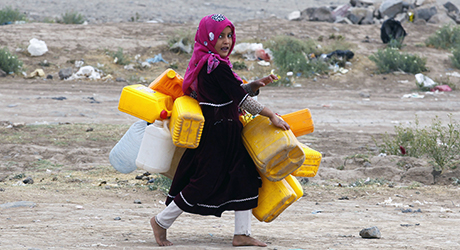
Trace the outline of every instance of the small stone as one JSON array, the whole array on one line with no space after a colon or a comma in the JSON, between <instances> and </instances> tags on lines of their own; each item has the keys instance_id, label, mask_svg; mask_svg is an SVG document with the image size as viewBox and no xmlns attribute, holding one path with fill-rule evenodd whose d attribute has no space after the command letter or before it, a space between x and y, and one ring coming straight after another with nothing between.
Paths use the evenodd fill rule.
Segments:
<instances>
[{"instance_id":1,"label":"small stone","mask_svg":"<svg viewBox=\"0 0 460 250\"><path fill-rule=\"evenodd\" d=\"M121 217L115 217L114 220L121 220Z\"/></svg>"},{"instance_id":2,"label":"small stone","mask_svg":"<svg viewBox=\"0 0 460 250\"><path fill-rule=\"evenodd\" d=\"M381 234L378 228L374 226L374 227L362 229L359 234L362 238L364 238L375 239L375 238L379 239L381 238Z\"/></svg>"},{"instance_id":3,"label":"small stone","mask_svg":"<svg viewBox=\"0 0 460 250\"><path fill-rule=\"evenodd\" d=\"M137 204L142 204L141 200L134 200L134 203Z\"/></svg>"},{"instance_id":4,"label":"small stone","mask_svg":"<svg viewBox=\"0 0 460 250\"><path fill-rule=\"evenodd\" d=\"M46 76L46 79L53 79L53 76L49 74L49 75Z\"/></svg>"},{"instance_id":5,"label":"small stone","mask_svg":"<svg viewBox=\"0 0 460 250\"><path fill-rule=\"evenodd\" d=\"M121 77L117 77L116 80L116 82L126 82L126 80L125 79Z\"/></svg>"},{"instance_id":6,"label":"small stone","mask_svg":"<svg viewBox=\"0 0 460 250\"><path fill-rule=\"evenodd\" d=\"M22 183L27 184L33 184L34 182L32 178L30 177L28 177L22 181L24 182Z\"/></svg>"},{"instance_id":7,"label":"small stone","mask_svg":"<svg viewBox=\"0 0 460 250\"><path fill-rule=\"evenodd\" d=\"M73 72L72 68L67 68L65 69L61 69L58 74L61 80L63 80L69 78L73 73Z\"/></svg>"}]
</instances>

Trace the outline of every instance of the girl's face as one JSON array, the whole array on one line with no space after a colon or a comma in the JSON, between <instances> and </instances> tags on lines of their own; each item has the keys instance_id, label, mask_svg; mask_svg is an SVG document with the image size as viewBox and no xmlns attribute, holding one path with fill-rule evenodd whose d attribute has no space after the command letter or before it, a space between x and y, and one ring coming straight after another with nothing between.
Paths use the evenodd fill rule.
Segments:
<instances>
[{"instance_id":1,"label":"girl's face","mask_svg":"<svg viewBox=\"0 0 460 250\"><path fill-rule=\"evenodd\" d=\"M232 41L233 34L230 27L228 25L222 32L219 36L216 43L215 47L214 47L220 56L223 58L227 57L231 47L232 47L232 45L233 39Z\"/></svg>"}]
</instances>

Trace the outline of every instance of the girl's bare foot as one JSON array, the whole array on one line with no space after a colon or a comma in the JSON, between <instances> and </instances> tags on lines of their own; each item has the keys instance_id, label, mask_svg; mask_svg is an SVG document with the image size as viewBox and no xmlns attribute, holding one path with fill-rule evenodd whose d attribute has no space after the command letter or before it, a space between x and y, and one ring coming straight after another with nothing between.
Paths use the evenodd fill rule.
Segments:
<instances>
[{"instance_id":1,"label":"girl's bare foot","mask_svg":"<svg viewBox=\"0 0 460 250\"><path fill-rule=\"evenodd\" d=\"M233 246L255 246L266 247L267 245L267 244L263 242L249 236L243 235L234 235L233 242L232 241Z\"/></svg>"},{"instance_id":2,"label":"girl's bare foot","mask_svg":"<svg viewBox=\"0 0 460 250\"><path fill-rule=\"evenodd\" d=\"M159 246L169 246L173 245L173 243L167 240L166 237L167 231L168 230L164 229L158 225L155 219L155 217L152 217L150 221L150 223L154 233L155 239Z\"/></svg>"}]
</instances>

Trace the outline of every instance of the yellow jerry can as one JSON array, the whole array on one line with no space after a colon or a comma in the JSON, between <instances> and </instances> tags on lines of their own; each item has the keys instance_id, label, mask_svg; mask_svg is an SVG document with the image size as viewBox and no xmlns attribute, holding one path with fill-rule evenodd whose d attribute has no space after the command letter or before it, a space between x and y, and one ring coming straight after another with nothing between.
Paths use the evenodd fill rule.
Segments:
<instances>
[{"instance_id":1,"label":"yellow jerry can","mask_svg":"<svg viewBox=\"0 0 460 250\"><path fill-rule=\"evenodd\" d=\"M123 112L129 114L146 121L152 123L156 120L162 119L161 116L162 111L165 111L168 117L170 115L173 107L173 100L171 96L162 93L154 90L141 84L137 84L133 85L125 86L122 91L119 101L118 109Z\"/></svg>"},{"instance_id":2,"label":"yellow jerry can","mask_svg":"<svg viewBox=\"0 0 460 250\"><path fill-rule=\"evenodd\" d=\"M177 73L172 69L167 69L159 76L153 81L150 83L149 87L153 89L171 96L174 100L183 95L184 94L182 90L183 78Z\"/></svg>"},{"instance_id":3,"label":"yellow jerry can","mask_svg":"<svg viewBox=\"0 0 460 250\"><path fill-rule=\"evenodd\" d=\"M284 130L273 125L267 117L261 116L256 116L253 120L244 126L242 134L243 142L247 150L261 174L271 181L277 181L281 180L300 167L305 160L305 156L300 144L294 134L289 130Z\"/></svg>"},{"instance_id":4,"label":"yellow jerry can","mask_svg":"<svg viewBox=\"0 0 460 250\"><path fill-rule=\"evenodd\" d=\"M302 177L313 177L316 175L321 162L322 157L321 153L315 150L314 150L303 144L301 144L303 150L305 154L305 160L301 167L292 173L293 176Z\"/></svg>"},{"instance_id":5,"label":"yellow jerry can","mask_svg":"<svg viewBox=\"0 0 460 250\"><path fill-rule=\"evenodd\" d=\"M252 211L253 214L259 221L270 222L277 218L282 212L294 202L300 199L303 195L303 189L301 185L296 178L289 174L286 178L276 182L270 181L266 178L262 176L262 185L259 191L258 206L254 209Z\"/></svg>"},{"instance_id":6,"label":"yellow jerry can","mask_svg":"<svg viewBox=\"0 0 460 250\"><path fill-rule=\"evenodd\" d=\"M314 132L314 125L311 114L310 110L307 108L300 110L284 115L281 116L283 120L289 124L291 130L296 137L297 137Z\"/></svg>"},{"instance_id":7,"label":"yellow jerry can","mask_svg":"<svg viewBox=\"0 0 460 250\"><path fill-rule=\"evenodd\" d=\"M178 147L191 148L197 148L199 144L201 137L202 131L204 124L204 117L200 106L197 100L189 96L185 95L175 99L170 120L170 129L172 138L174 145Z\"/></svg>"}]
</instances>

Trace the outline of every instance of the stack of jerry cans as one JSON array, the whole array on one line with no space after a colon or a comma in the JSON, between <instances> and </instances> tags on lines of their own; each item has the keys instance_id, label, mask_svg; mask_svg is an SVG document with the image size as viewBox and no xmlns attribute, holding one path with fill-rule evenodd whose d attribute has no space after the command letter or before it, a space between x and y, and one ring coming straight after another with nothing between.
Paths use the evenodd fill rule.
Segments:
<instances>
[{"instance_id":1,"label":"stack of jerry cans","mask_svg":"<svg viewBox=\"0 0 460 250\"><path fill-rule=\"evenodd\" d=\"M177 98L174 102L173 108L171 116L170 129L172 138L174 145L178 147L191 148L197 148L199 144L205 120L201 110L201 108L197 100L187 95L182 96Z\"/></svg>"},{"instance_id":2,"label":"stack of jerry cans","mask_svg":"<svg viewBox=\"0 0 460 250\"><path fill-rule=\"evenodd\" d=\"M305 155L298 140L290 130L283 130L272 125L268 117L261 116L257 116L245 126L242 133L243 143L261 174L271 181L280 181L301 166L305 160Z\"/></svg>"},{"instance_id":3,"label":"stack of jerry cans","mask_svg":"<svg viewBox=\"0 0 460 250\"><path fill-rule=\"evenodd\" d=\"M321 153L315 150L314 150L303 144L301 144L303 150L305 155L305 160L301 167L296 170L292 173L293 176L302 177L312 177L316 176L319 167L321 162L322 157Z\"/></svg>"},{"instance_id":4,"label":"stack of jerry cans","mask_svg":"<svg viewBox=\"0 0 460 250\"><path fill-rule=\"evenodd\" d=\"M173 107L173 98L170 96L154 90L141 84L135 84L124 87L120 97L118 109L123 112L127 113L150 123L152 123L156 120L161 119L161 113L166 112L168 116L170 115Z\"/></svg>"},{"instance_id":5,"label":"stack of jerry cans","mask_svg":"<svg viewBox=\"0 0 460 250\"><path fill-rule=\"evenodd\" d=\"M281 213L293 203L298 200L303 196L303 189L301 185L296 178L291 175L289 175L285 178L279 181L274 182L269 180L261 174L262 181L262 185L259 191L258 206L252 210L253 215L261 222L270 222L277 218Z\"/></svg>"}]
</instances>

